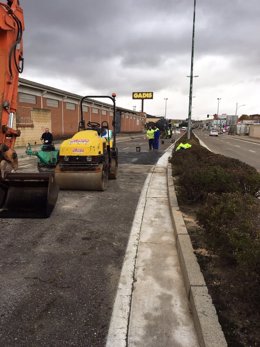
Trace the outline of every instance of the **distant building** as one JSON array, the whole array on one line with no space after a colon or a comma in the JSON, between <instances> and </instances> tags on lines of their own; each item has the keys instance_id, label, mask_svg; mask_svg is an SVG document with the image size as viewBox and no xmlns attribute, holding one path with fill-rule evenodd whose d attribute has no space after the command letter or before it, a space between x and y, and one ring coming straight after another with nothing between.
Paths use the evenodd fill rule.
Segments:
<instances>
[{"instance_id":1,"label":"distant building","mask_svg":"<svg viewBox=\"0 0 260 347\"><path fill-rule=\"evenodd\" d=\"M236 115L226 115L226 125L228 126L237 124L238 120L238 116Z\"/></svg>"}]
</instances>

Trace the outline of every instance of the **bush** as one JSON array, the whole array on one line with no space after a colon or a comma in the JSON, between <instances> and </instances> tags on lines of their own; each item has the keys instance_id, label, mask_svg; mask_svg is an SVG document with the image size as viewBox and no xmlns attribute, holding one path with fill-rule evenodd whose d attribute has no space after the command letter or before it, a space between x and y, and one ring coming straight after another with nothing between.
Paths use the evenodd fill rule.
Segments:
<instances>
[{"instance_id":1,"label":"bush","mask_svg":"<svg viewBox=\"0 0 260 347\"><path fill-rule=\"evenodd\" d=\"M236 159L228 158L222 155L212 153L195 142L190 149L174 151L171 159L173 176L178 176L181 189L179 189L179 193L181 201L188 201L193 202L204 201L209 193L215 193L219 194L231 192L235 192L248 193L255 196L260 186L260 174L252 167Z\"/></svg>"},{"instance_id":2,"label":"bush","mask_svg":"<svg viewBox=\"0 0 260 347\"><path fill-rule=\"evenodd\" d=\"M209 167L201 165L195 169L186 170L179 178L178 184L179 183L183 189L184 196L182 198L192 202L204 201L209 193L216 193L220 194L226 192L231 192L235 191L239 188L231 175L220 166L209 166Z\"/></svg>"},{"instance_id":3,"label":"bush","mask_svg":"<svg viewBox=\"0 0 260 347\"><path fill-rule=\"evenodd\" d=\"M225 193L221 195L209 194L205 205L200 208L197 214L198 220L205 230L205 234L208 244L220 255L234 262L248 270L256 272L260 276L260 201L248 194L237 193Z\"/></svg>"},{"instance_id":4,"label":"bush","mask_svg":"<svg viewBox=\"0 0 260 347\"><path fill-rule=\"evenodd\" d=\"M175 176L192 169L193 170L200 166L202 161L207 161L207 157L212 153L210 151L196 143L191 146L192 147L186 150L173 151L171 159L171 162L173 166L173 176Z\"/></svg>"}]
</instances>

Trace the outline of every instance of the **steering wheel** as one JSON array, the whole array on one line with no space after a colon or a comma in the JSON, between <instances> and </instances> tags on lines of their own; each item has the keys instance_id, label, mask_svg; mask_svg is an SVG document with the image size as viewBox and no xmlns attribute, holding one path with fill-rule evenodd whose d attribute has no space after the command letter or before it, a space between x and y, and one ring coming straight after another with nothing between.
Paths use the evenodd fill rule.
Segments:
<instances>
[{"instance_id":1,"label":"steering wheel","mask_svg":"<svg viewBox=\"0 0 260 347\"><path fill-rule=\"evenodd\" d=\"M91 122L90 120L87 124L88 127L95 128L100 128L100 123L96 122Z\"/></svg>"}]
</instances>

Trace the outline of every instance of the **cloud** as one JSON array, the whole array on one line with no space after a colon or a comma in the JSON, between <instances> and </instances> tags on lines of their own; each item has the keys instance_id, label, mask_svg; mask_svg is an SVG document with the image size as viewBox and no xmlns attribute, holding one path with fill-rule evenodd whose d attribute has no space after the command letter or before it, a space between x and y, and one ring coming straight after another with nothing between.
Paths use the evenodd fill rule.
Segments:
<instances>
[{"instance_id":1,"label":"cloud","mask_svg":"<svg viewBox=\"0 0 260 347\"><path fill-rule=\"evenodd\" d=\"M80 94L117 92L124 107L132 108L133 102L131 98L132 92L138 90L155 92L155 98L147 104L147 113L158 114L163 112L164 97L168 97L168 115L185 118L188 107L189 80L186 76L190 75L191 43L193 7L193 0L144 0L139 2L132 0L83 0L75 2L66 0L49 1L23 0L22 4L24 11L26 29L24 34L25 70L23 77L42 83L47 83L62 89ZM259 113L260 103L247 92L259 88L259 50L258 25L260 10L258 0L250 0L250 4L241 0L228 1L198 0L197 5L194 64L194 74L201 76L194 80L194 116L211 113L215 108L216 98L222 95L232 95L226 103L224 111L230 112L235 102L243 96L246 101L248 113Z\"/></svg>"}]
</instances>

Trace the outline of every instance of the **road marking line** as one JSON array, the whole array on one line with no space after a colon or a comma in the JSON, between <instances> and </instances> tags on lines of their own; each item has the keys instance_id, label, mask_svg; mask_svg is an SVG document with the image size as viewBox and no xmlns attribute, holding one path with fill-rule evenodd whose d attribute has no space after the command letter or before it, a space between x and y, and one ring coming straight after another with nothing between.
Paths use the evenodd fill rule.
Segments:
<instances>
[{"instance_id":1,"label":"road marking line","mask_svg":"<svg viewBox=\"0 0 260 347\"><path fill-rule=\"evenodd\" d=\"M260 147L260 143L251 139L252 140L246 139L242 139L231 137L232 140L236 140L241 142L245 142L250 144L250 143L255 145L259 145Z\"/></svg>"},{"instance_id":2,"label":"road marking line","mask_svg":"<svg viewBox=\"0 0 260 347\"><path fill-rule=\"evenodd\" d=\"M255 153L257 152L253 150L249 150L249 152Z\"/></svg>"},{"instance_id":3,"label":"road marking line","mask_svg":"<svg viewBox=\"0 0 260 347\"><path fill-rule=\"evenodd\" d=\"M135 214L131 230L125 257L119 281L118 288L114 304L107 338L106 347L125 347L128 329L128 323L129 319L135 270L135 266L140 235L142 223L146 202L146 197L151 178L153 173L149 173L144 184L138 203Z\"/></svg>"}]
</instances>

